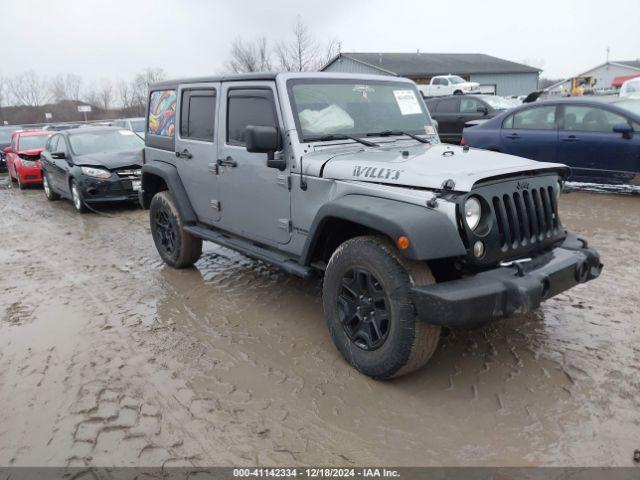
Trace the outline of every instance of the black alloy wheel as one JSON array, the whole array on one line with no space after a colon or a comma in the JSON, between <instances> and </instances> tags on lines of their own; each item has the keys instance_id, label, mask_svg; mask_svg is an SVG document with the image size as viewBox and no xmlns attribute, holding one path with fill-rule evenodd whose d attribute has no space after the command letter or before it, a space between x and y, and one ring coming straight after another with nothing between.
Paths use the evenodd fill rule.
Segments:
<instances>
[{"instance_id":1,"label":"black alloy wheel","mask_svg":"<svg viewBox=\"0 0 640 480\"><path fill-rule=\"evenodd\" d=\"M158 245L163 249L165 254L171 257L175 254L177 243L176 236L177 238L177 230L176 226L165 209L158 209L155 213L154 217L155 229L154 228L158 241Z\"/></svg>"},{"instance_id":2,"label":"black alloy wheel","mask_svg":"<svg viewBox=\"0 0 640 480\"><path fill-rule=\"evenodd\" d=\"M341 288L338 297L338 309L341 321L346 335L356 346L366 351L377 350L387 339L390 327L390 316L388 311L386 294L379 280L370 272L364 268L356 267L346 272L342 280Z\"/></svg>"}]
</instances>

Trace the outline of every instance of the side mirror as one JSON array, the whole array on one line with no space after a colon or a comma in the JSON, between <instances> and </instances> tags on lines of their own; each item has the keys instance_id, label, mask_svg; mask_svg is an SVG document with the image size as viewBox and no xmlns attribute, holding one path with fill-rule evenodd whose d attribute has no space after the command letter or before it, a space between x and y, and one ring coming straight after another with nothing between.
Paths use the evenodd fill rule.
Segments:
<instances>
[{"instance_id":1,"label":"side mirror","mask_svg":"<svg viewBox=\"0 0 640 480\"><path fill-rule=\"evenodd\" d=\"M480 113L481 113L486 116L489 112L488 108L485 106L479 106L481 107L477 107L477 112Z\"/></svg>"},{"instance_id":2,"label":"side mirror","mask_svg":"<svg viewBox=\"0 0 640 480\"><path fill-rule=\"evenodd\" d=\"M5 147L4 152L7 153L12 153L12 150L10 146L6 146L8 147Z\"/></svg>"},{"instance_id":3,"label":"side mirror","mask_svg":"<svg viewBox=\"0 0 640 480\"><path fill-rule=\"evenodd\" d=\"M246 127L245 134L246 150L251 153L267 153L267 166L271 168L277 168L283 171L286 166L286 158L275 159L274 153L281 149L281 141L280 134L277 128L268 126L255 126L251 125Z\"/></svg>"},{"instance_id":4,"label":"side mirror","mask_svg":"<svg viewBox=\"0 0 640 480\"><path fill-rule=\"evenodd\" d=\"M52 158L59 159L65 159L66 157L66 156L65 152L55 152L51 153Z\"/></svg>"},{"instance_id":5,"label":"side mirror","mask_svg":"<svg viewBox=\"0 0 640 480\"><path fill-rule=\"evenodd\" d=\"M613 132L622 134L622 137L626 139L630 139L633 135L634 131L633 129L630 125L623 123L619 123L621 124L616 124L612 127Z\"/></svg>"}]
</instances>

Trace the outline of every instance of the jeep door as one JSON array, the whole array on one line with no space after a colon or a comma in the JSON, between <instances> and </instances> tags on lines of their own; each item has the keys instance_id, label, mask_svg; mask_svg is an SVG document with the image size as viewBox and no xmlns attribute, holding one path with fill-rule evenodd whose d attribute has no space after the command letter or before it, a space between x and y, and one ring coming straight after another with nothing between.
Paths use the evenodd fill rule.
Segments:
<instances>
[{"instance_id":1,"label":"jeep door","mask_svg":"<svg viewBox=\"0 0 640 480\"><path fill-rule=\"evenodd\" d=\"M176 130L175 149L176 155L175 164L195 213L201 222L214 225L220 218L220 190L217 172L217 146L215 132L217 115L216 110L217 101L220 83L202 83L181 85L178 90L177 131Z\"/></svg>"},{"instance_id":2,"label":"jeep door","mask_svg":"<svg viewBox=\"0 0 640 480\"><path fill-rule=\"evenodd\" d=\"M283 132L281 115L275 83L266 81L261 82L235 82L223 83L219 120L224 126L219 129L218 137L219 149L219 176L221 188L221 208L222 216L221 225L227 230L252 239L272 244L284 244L290 240L290 205L289 172L267 167L267 153L249 153L245 146L246 126L272 126ZM276 152L275 156L281 156L284 152Z\"/></svg>"}]
</instances>

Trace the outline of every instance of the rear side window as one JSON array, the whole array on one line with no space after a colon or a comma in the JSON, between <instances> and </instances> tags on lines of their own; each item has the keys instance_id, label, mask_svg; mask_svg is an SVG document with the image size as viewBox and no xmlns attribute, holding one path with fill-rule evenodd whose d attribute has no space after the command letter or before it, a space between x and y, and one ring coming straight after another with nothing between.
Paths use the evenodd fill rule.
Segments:
<instances>
[{"instance_id":1,"label":"rear side window","mask_svg":"<svg viewBox=\"0 0 640 480\"><path fill-rule=\"evenodd\" d=\"M180 137L185 138L213 142L214 140L215 114L215 90L187 90L182 92L180 131Z\"/></svg>"},{"instance_id":2,"label":"rear side window","mask_svg":"<svg viewBox=\"0 0 640 480\"><path fill-rule=\"evenodd\" d=\"M438 100L427 100L426 103L426 105L430 113L433 113L437 111L437 107L439 102Z\"/></svg>"},{"instance_id":3,"label":"rear side window","mask_svg":"<svg viewBox=\"0 0 640 480\"><path fill-rule=\"evenodd\" d=\"M440 113L457 113L458 111L459 99L454 97L445 99L439 101L436 112Z\"/></svg>"},{"instance_id":4,"label":"rear side window","mask_svg":"<svg viewBox=\"0 0 640 480\"><path fill-rule=\"evenodd\" d=\"M552 130L556 128L556 114L555 116L556 106L546 106L527 109L516 113L513 116L513 129Z\"/></svg>"},{"instance_id":5,"label":"rear side window","mask_svg":"<svg viewBox=\"0 0 640 480\"><path fill-rule=\"evenodd\" d=\"M274 99L271 90L233 90L229 91L227 113L227 143L234 145L245 145L245 133L246 127L250 125L257 126L270 126L277 127L277 118Z\"/></svg>"},{"instance_id":6,"label":"rear side window","mask_svg":"<svg viewBox=\"0 0 640 480\"><path fill-rule=\"evenodd\" d=\"M147 133L164 137L173 137L175 132L176 94L176 90L164 90L160 91L154 91L150 94L148 118L148 124Z\"/></svg>"}]
</instances>

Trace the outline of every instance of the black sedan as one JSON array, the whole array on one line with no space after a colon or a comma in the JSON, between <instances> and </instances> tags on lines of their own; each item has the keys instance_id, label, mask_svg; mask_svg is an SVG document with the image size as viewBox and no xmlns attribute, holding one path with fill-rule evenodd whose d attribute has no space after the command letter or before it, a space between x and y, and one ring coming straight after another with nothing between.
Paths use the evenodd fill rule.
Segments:
<instances>
[{"instance_id":1,"label":"black sedan","mask_svg":"<svg viewBox=\"0 0 640 480\"><path fill-rule=\"evenodd\" d=\"M454 95L445 97L437 97L425 100L427 106L431 115L439 124L438 134L443 142L459 144L462 137L462 132L467 122L471 121L489 119L504 111L516 107L515 103L501 97L490 95Z\"/></svg>"},{"instance_id":2,"label":"black sedan","mask_svg":"<svg viewBox=\"0 0 640 480\"><path fill-rule=\"evenodd\" d=\"M141 181L141 171L144 143L137 135L129 130L113 127L83 128L61 131L50 138L41 156L44 192L48 199L52 201L62 197L72 200L76 209L80 212L86 212L91 206L101 202L137 202Z\"/></svg>"}]
</instances>

